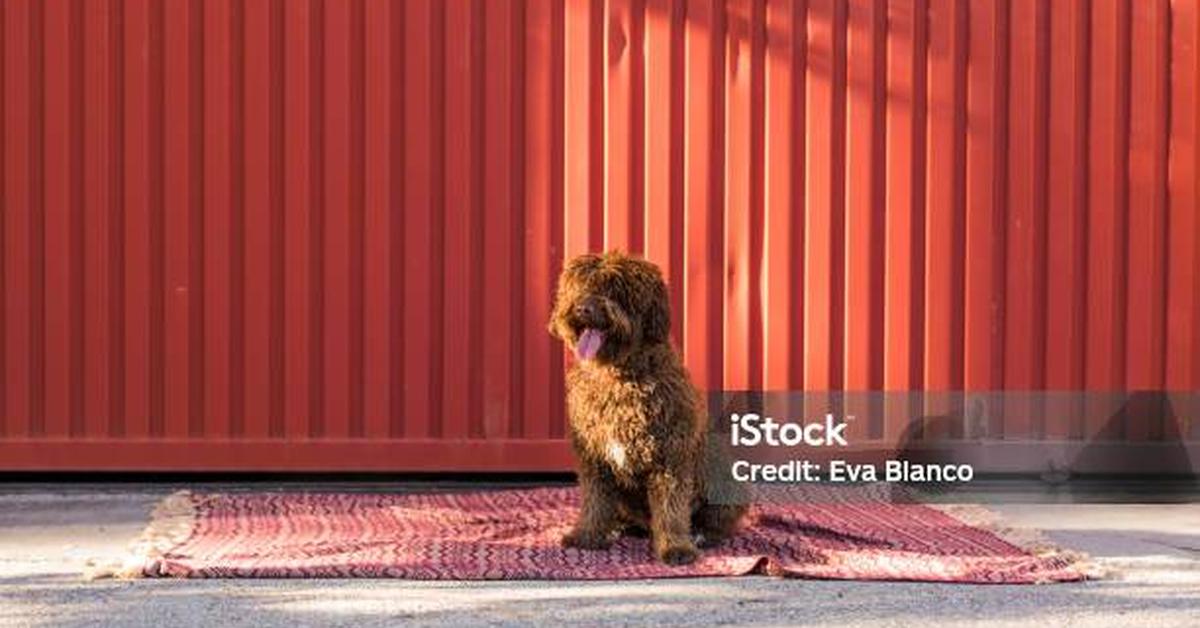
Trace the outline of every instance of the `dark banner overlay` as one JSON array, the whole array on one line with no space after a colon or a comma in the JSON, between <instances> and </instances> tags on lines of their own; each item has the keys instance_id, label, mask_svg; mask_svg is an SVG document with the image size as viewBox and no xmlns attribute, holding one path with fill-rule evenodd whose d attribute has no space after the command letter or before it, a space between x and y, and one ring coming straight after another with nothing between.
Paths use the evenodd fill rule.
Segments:
<instances>
[{"instance_id":1,"label":"dark banner overlay","mask_svg":"<svg viewBox=\"0 0 1200 628\"><path fill-rule=\"evenodd\" d=\"M714 501L727 502L771 497L808 499L827 493L843 496L870 488L870 495L912 496L918 494L949 500L981 501L1011 498L1017 494L1034 499L1086 492L1097 498L1146 495L1169 496L1176 500L1200 500L1200 393L1148 392L807 392L717 391L706 396L710 427L706 490Z\"/></svg>"}]
</instances>

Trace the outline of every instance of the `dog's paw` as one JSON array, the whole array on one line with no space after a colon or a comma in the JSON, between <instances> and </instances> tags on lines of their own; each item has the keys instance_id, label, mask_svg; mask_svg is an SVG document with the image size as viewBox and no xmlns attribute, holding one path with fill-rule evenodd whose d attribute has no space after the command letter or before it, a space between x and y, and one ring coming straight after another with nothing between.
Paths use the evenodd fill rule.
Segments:
<instances>
[{"instance_id":1,"label":"dog's paw","mask_svg":"<svg viewBox=\"0 0 1200 628\"><path fill-rule=\"evenodd\" d=\"M607 549L611 544L611 540L608 535L604 535L586 531L574 530L561 536L561 543L563 547L590 550L600 550Z\"/></svg>"},{"instance_id":2,"label":"dog's paw","mask_svg":"<svg viewBox=\"0 0 1200 628\"><path fill-rule=\"evenodd\" d=\"M693 563L699 556L699 552L693 543L688 542L686 543L676 543L668 545L660 549L658 553L659 559L665 564L677 566L685 565Z\"/></svg>"}]
</instances>

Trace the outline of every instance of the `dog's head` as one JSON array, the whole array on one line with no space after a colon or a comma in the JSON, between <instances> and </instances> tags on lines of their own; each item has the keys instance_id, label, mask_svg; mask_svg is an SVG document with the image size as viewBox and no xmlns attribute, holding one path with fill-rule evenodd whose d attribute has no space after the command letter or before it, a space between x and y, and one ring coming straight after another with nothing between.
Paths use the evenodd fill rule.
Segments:
<instances>
[{"instance_id":1,"label":"dog's head","mask_svg":"<svg viewBox=\"0 0 1200 628\"><path fill-rule=\"evenodd\" d=\"M670 326L669 302L667 289L660 270L651 262L633 258L618 252L609 252L602 255L590 254L581 255L568 262L560 275L554 309L549 326L551 333L564 341L581 361L615 362L645 346L667 342Z\"/></svg>"}]
</instances>

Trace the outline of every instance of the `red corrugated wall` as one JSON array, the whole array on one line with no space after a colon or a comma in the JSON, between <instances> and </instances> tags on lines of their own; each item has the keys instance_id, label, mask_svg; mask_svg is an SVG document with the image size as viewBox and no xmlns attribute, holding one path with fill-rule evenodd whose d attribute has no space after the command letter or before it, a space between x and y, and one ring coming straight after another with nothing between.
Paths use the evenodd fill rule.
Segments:
<instances>
[{"instance_id":1,"label":"red corrugated wall","mask_svg":"<svg viewBox=\"0 0 1200 628\"><path fill-rule=\"evenodd\" d=\"M565 255L612 247L637 251L661 264L671 284L676 337L699 384L707 388L949 390L1194 390L1200 387L1200 7L1195 0L851 0L413 0L4 0L0 5L1 291L0 469L559 470L567 467L562 400L564 354L543 329L554 278ZM1068 418L1005 409L1005 437L1081 437ZM1161 438L1163 429L1135 421L1124 438Z\"/></svg>"}]
</instances>

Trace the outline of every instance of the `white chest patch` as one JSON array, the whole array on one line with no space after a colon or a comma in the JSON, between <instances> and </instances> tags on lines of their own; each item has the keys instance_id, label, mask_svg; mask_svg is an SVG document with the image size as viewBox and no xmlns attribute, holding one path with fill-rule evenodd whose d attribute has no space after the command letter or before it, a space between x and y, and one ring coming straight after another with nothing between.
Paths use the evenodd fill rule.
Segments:
<instances>
[{"instance_id":1,"label":"white chest patch","mask_svg":"<svg viewBox=\"0 0 1200 628\"><path fill-rule=\"evenodd\" d=\"M612 465L617 469L624 469L626 464L626 454L624 446L614 441L609 441L606 451L607 456Z\"/></svg>"}]
</instances>

